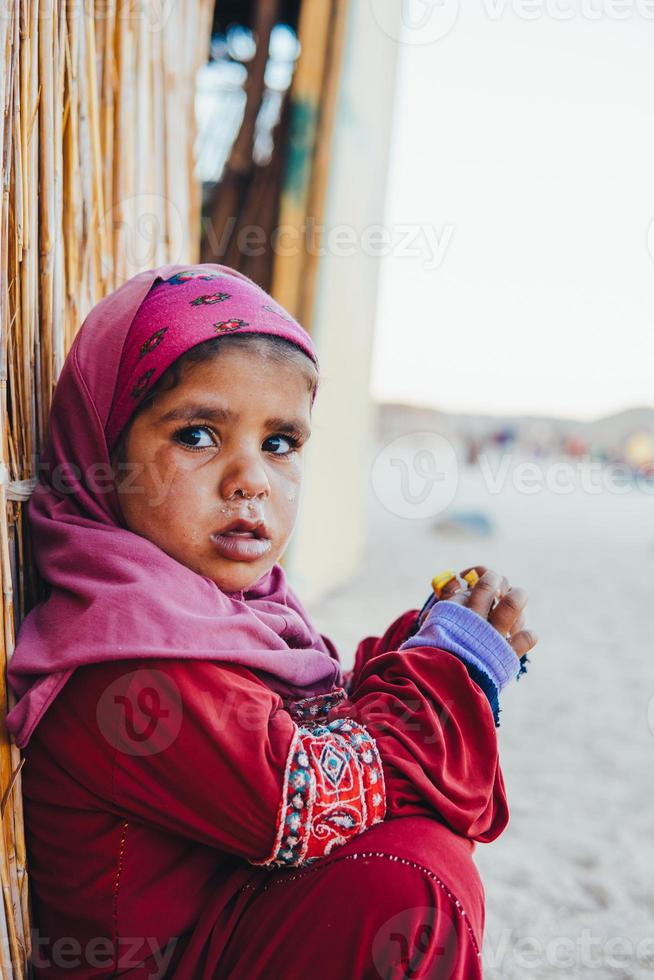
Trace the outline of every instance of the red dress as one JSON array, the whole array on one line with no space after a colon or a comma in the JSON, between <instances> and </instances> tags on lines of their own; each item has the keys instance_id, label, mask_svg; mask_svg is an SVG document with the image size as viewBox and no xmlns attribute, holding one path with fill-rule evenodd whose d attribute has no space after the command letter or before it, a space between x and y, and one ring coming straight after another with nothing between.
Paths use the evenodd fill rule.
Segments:
<instances>
[{"instance_id":1,"label":"red dress","mask_svg":"<svg viewBox=\"0 0 654 980\"><path fill-rule=\"evenodd\" d=\"M22 777L32 908L32 959L36 977L171 977L181 980L280 978L284 980L423 977L438 980L473 980L481 976L480 953L484 921L484 890L471 856L476 842L496 839L509 819L492 712L485 696L455 655L426 646L397 652L415 619L416 609L399 617L381 638L368 637L359 644L349 692L287 704L260 676L241 666L186 659L122 660L78 668L44 715L26 748Z\"/></svg>"}]
</instances>

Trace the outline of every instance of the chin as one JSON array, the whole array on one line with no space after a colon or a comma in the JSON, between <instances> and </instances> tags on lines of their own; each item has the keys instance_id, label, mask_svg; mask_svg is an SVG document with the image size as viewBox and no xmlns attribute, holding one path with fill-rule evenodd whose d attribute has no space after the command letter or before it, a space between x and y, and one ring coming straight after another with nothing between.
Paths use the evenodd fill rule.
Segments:
<instances>
[{"instance_id":1,"label":"chin","mask_svg":"<svg viewBox=\"0 0 654 980\"><path fill-rule=\"evenodd\" d=\"M223 592L235 592L248 589L265 574L271 569L277 559L261 563L233 562L234 567L221 570L215 569L208 575Z\"/></svg>"}]
</instances>

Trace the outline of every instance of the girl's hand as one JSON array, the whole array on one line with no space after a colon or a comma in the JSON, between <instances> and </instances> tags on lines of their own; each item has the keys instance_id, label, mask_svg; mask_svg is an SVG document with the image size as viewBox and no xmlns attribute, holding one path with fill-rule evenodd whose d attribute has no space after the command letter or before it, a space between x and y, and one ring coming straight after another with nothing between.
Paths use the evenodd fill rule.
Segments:
<instances>
[{"instance_id":1,"label":"girl's hand","mask_svg":"<svg viewBox=\"0 0 654 980\"><path fill-rule=\"evenodd\" d=\"M536 646L538 639L534 631L525 627L524 610L529 597L523 588L512 588L506 578L498 573L481 566L475 566L461 571L461 577L473 570L480 576L477 584L467 591L463 591L458 581L454 579L443 588L440 598L466 606L486 620L505 638L520 659Z\"/></svg>"}]
</instances>

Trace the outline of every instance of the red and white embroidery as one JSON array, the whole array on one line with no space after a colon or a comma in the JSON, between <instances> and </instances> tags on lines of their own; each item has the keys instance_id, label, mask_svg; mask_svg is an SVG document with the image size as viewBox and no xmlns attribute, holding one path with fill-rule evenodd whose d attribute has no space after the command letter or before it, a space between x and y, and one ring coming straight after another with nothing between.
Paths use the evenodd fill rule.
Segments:
<instances>
[{"instance_id":1,"label":"red and white embroidery","mask_svg":"<svg viewBox=\"0 0 654 980\"><path fill-rule=\"evenodd\" d=\"M346 692L341 686L326 693L300 699L286 699L283 704L295 722L301 725L311 726L326 721L328 714L331 709L340 705L346 699Z\"/></svg>"},{"instance_id":2,"label":"red and white embroidery","mask_svg":"<svg viewBox=\"0 0 654 980\"><path fill-rule=\"evenodd\" d=\"M279 808L276 839L272 852L264 861L251 861L260 865L292 866L311 863L383 819L386 811L386 798L382 765L375 741L363 725L349 718L340 718L321 726L297 727L290 748L286 764L283 796Z\"/></svg>"}]
</instances>

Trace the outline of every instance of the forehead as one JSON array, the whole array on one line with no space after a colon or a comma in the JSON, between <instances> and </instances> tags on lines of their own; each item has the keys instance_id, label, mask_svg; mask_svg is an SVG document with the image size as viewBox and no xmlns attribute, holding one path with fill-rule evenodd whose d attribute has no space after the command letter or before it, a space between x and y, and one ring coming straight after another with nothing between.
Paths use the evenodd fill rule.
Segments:
<instances>
[{"instance_id":1,"label":"forehead","mask_svg":"<svg viewBox=\"0 0 654 980\"><path fill-rule=\"evenodd\" d=\"M231 395L265 400L274 397L296 398L310 390L314 377L305 358L286 358L252 348L226 347L204 360L185 362L176 391L184 387L185 391L204 388L214 391L229 391Z\"/></svg>"},{"instance_id":2,"label":"forehead","mask_svg":"<svg viewBox=\"0 0 654 980\"><path fill-rule=\"evenodd\" d=\"M228 423L248 419L269 423L293 420L296 427L307 431L311 413L310 377L296 361L277 360L255 352L232 349L204 361L185 364L179 384L162 394L158 402L157 423L164 423L183 418L204 418L212 421Z\"/></svg>"}]
</instances>

